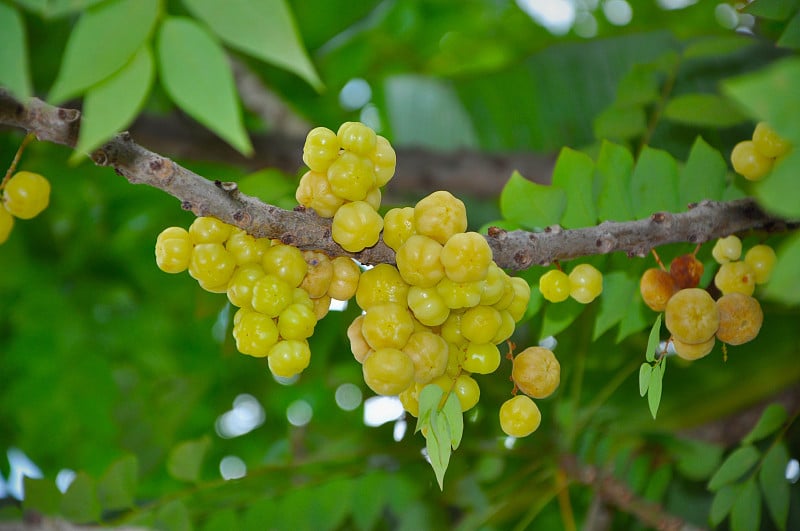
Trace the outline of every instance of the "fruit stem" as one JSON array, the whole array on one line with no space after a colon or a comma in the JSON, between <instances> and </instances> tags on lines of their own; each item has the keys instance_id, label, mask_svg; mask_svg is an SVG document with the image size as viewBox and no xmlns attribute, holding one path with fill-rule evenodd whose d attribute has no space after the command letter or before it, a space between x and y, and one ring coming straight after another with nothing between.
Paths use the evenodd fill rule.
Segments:
<instances>
[{"instance_id":1,"label":"fruit stem","mask_svg":"<svg viewBox=\"0 0 800 531\"><path fill-rule=\"evenodd\" d=\"M656 262L663 271L667 271L667 269L662 261L659 256L655 248L652 248L651 251L652 255L653 255Z\"/></svg>"},{"instance_id":2,"label":"fruit stem","mask_svg":"<svg viewBox=\"0 0 800 531\"><path fill-rule=\"evenodd\" d=\"M35 133L28 133L22 141L3 179L0 183L0 191L4 188L7 182L14 173L24 151L28 144L35 139Z\"/></svg>"}]
</instances>

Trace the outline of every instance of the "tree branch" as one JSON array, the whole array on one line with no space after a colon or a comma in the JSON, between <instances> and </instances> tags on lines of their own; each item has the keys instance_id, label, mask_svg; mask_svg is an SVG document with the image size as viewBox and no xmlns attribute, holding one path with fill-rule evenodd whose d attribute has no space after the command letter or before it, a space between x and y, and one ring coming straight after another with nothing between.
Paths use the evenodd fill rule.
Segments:
<instances>
[{"instance_id":1,"label":"tree branch","mask_svg":"<svg viewBox=\"0 0 800 531\"><path fill-rule=\"evenodd\" d=\"M554 225L541 232L490 230L487 239L493 251L495 260L501 267L519 270L560 260L621 251L630 256L645 256L653 247L676 242L701 243L721 236L751 230L782 231L797 228L798 224L769 215L750 198L727 202L702 201L683 214L656 213L648 218L630 222L603 222L599 226L568 230ZM358 253L347 253L331 239L331 221L301 207L289 212L241 193L236 184L211 181L136 143L128 133L120 133L90 155L95 164L110 167L134 184L146 184L160 189L179 199L183 208L201 216L212 216L242 228L255 236L274 238L303 249L318 249L332 256L351 256L366 264L394 263L394 252L381 241L373 247ZM38 139L75 147L80 125L80 111L56 107L34 98L25 105L0 88L0 123L33 132Z\"/></svg>"}]
</instances>

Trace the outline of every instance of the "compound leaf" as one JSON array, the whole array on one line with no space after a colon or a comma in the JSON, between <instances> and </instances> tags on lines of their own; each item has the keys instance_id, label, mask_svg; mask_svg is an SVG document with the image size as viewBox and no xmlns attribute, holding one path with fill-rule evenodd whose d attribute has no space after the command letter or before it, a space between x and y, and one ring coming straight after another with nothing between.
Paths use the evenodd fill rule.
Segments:
<instances>
[{"instance_id":1,"label":"compound leaf","mask_svg":"<svg viewBox=\"0 0 800 531\"><path fill-rule=\"evenodd\" d=\"M598 215L600 220L606 220L625 221L634 219L629 189L631 176L635 160L629 150L622 146L607 141L603 141L596 164L597 175L595 181L597 192Z\"/></svg>"},{"instance_id":2,"label":"compound leaf","mask_svg":"<svg viewBox=\"0 0 800 531\"><path fill-rule=\"evenodd\" d=\"M647 394L649 387L651 375L653 368L649 363L645 362L640 366L639 377L639 386L640 396L643 397Z\"/></svg>"},{"instance_id":3,"label":"compound leaf","mask_svg":"<svg viewBox=\"0 0 800 531\"><path fill-rule=\"evenodd\" d=\"M24 21L18 10L4 3L0 3L0 33L3 37L3 43L0 47L0 85L4 86L19 99L27 99L31 92L31 84L28 60L28 54L26 38L26 31Z\"/></svg>"},{"instance_id":4,"label":"compound leaf","mask_svg":"<svg viewBox=\"0 0 800 531\"><path fill-rule=\"evenodd\" d=\"M660 334L662 318L662 314L659 314L651 329L648 339L646 354L646 360L649 362L655 362L655 354L660 342Z\"/></svg>"},{"instance_id":5,"label":"compound leaf","mask_svg":"<svg viewBox=\"0 0 800 531\"><path fill-rule=\"evenodd\" d=\"M773 521L779 529L786 530L790 500L790 485L786 478L786 468L790 458L785 444L781 442L774 445L764 456L759 473L758 478L762 493L769 513Z\"/></svg>"},{"instance_id":6,"label":"compound leaf","mask_svg":"<svg viewBox=\"0 0 800 531\"><path fill-rule=\"evenodd\" d=\"M676 122L702 127L725 128L734 126L746 120L745 116L728 100L716 94L702 93L680 95L670 100L666 106L663 114L664 118Z\"/></svg>"},{"instance_id":7,"label":"compound leaf","mask_svg":"<svg viewBox=\"0 0 800 531\"><path fill-rule=\"evenodd\" d=\"M190 482L195 482L199 479L202 463L206 453L210 446L212 440L207 436L200 437L202 438L182 442L175 446L170 452L167 461L167 468L170 475L179 480Z\"/></svg>"},{"instance_id":8,"label":"compound leaf","mask_svg":"<svg viewBox=\"0 0 800 531\"><path fill-rule=\"evenodd\" d=\"M517 223L522 227L529 229L541 228L559 223L566 206L567 197L563 190L559 188L537 184L526 179L515 170L501 192L500 201L500 206L503 217Z\"/></svg>"},{"instance_id":9,"label":"compound leaf","mask_svg":"<svg viewBox=\"0 0 800 531\"><path fill-rule=\"evenodd\" d=\"M761 496L756 482L755 477L750 477L741 487L739 495L730 512L730 522L732 531L748 531L758 529L761 518Z\"/></svg>"},{"instance_id":10,"label":"compound leaf","mask_svg":"<svg viewBox=\"0 0 800 531\"><path fill-rule=\"evenodd\" d=\"M566 228L574 228L590 226L595 224L597 217L593 195L593 185L594 163L589 156L584 153L565 147L563 147L558 157L552 175L552 184L566 192L567 202L560 224Z\"/></svg>"},{"instance_id":11,"label":"compound leaf","mask_svg":"<svg viewBox=\"0 0 800 531\"><path fill-rule=\"evenodd\" d=\"M97 489L99 502L105 510L113 510L129 508L134 505L138 471L138 459L130 454L112 463L99 480Z\"/></svg>"},{"instance_id":12,"label":"compound leaf","mask_svg":"<svg viewBox=\"0 0 800 531\"><path fill-rule=\"evenodd\" d=\"M780 428L786 420L788 416L785 407L779 403L774 403L767 406L762 413L757 423L746 436L742 438L742 444L750 444L770 435Z\"/></svg>"},{"instance_id":13,"label":"compound leaf","mask_svg":"<svg viewBox=\"0 0 800 531\"><path fill-rule=\"evenodd\" d=\"M634 213L637 218L645 218L658 211L674 212L678 210L678 170L676 161L668 152L646 146L642 150L630 180L632 204Z\"/></svg>"},{"instance_id":14,"label":"compound leaf","mask_svg":"<svg viewBox=\"0 0 800 531\"><path fill-rule=\"evenodd\" d=\"M720 200L725 190L726 182L727 166L721 154L704 141L702 137L698 136L693 145L686 163L680 172L679 181L679 204L684 207L692 202L698 202L704 199L715 200Z\"/></svg>"},{"instance_id":15,"label":"compound leaf","mask_svg":"<svg viewBox=\"0 0 800 531\"><path fill-rule=\"evenodd\" d=\"M752 466L756 464L760 457L759 451L754 447L750 445L746 445L738 448L731 453L723 462L720 467L713 475L709 481L708 486L710 490L715 491L723 486L731 483L737 480L745 474Z\"/></svg>"}]
</instances>

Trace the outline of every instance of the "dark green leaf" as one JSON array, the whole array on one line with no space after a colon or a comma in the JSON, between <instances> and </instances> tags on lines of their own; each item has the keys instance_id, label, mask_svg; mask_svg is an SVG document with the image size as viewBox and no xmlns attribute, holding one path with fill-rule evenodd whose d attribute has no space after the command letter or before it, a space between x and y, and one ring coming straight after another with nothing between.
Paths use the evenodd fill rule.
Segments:
<instances>
[{"instance_id":1,"label":"dark green leaf","mask_svg":"<svg viewBox=\"0 0 800 531\"><path fill-rule=\"evenodd\" d=\"M739 479L757 463L760 457L759 451L751 445L746 445L738 448L731 453L723 462L720 467L714 474L709 481L708 488L713 491L717 490L723 486L733 482Z\"/></svg>"},{"instance_id":2,"label":"dark green leaf","mask_svg":"<svg viewBox=\"0 0 800 531\"><path fill-rule=\"evenodd\" d=\"M53 18L80 11L105 0L16 0L17 3L45 18Z\"/></svg>"},{"instance_id":3,"label":"dark green leaf","mask_svg":"<svg viewBox=\"0 0 800 531\"><path fill-rule=\"evenodd\" d=\"M616 97L617 105L622 104L631 106L636 105L646 105L657 101L659 97L659 88L653 65L649 64L640 64L633 66L627 74L620 80Z\"/></svg>"},{"instance_id":4,"label":"dark green leaf","mask_svg":"<svg viewBox=\"0 0 800 531\"><path fill-rule=\"evenodd\" d=\"M730 517L731 531L751 531L759 529L761 518L761 496L756 482L755 477L750 477L741 487L740 493L730 512Z\"/></svg>"},{"instance_id":5,"label":"dark green leaf","mask_svg":"<svg viewBox=\"0 0 800 531\"><path fill-rule=\"evenodd\" d=\"M141 48L130 62L107 79L89 89L85 98L79 138L75 155L79 157L84 153L89 153L116 133L126 128L133 120L141 109L150 90L154 74L154 66L149 48L145 46Z\"/></svg>"},{"instance_id":6,"label":"dark green leaf","mask_svg":"<svg viewBox=\"0 0 800 531\"><path fill-rule=\"evenodd\" d=\"M599 308L593 331L593 340L597 340L601 336L624 318L627 311L627 306L631 299L637 296L638 281L623 271L613 271L603 276L603 292L599 300Z\"/></svg>"},{"instance_id":7,"label":"dark green leaf","mask_svg":"<svg viewBox=\"0 0 800 531\"><path fill-rule=\"evenodd\" d=\"M800 167L800 149L794 149L781 160L775 163L771 172L761 181L756 184L755 193L760 205L770 212L783 217L792 218L800 217L800 195L797 190L797 172Z\"/></svg>"},{"instance_id":8,"label":"dark green leaf","mask_svg":"<svg viewBox=\"0 0 800 531\"><path fill-rule=\"evenodd\" d=\"M743 11L750 14L767 19L780 21L785 20L797 9L798 3L796 0L755 0L744 7Z\"/></svg>"},{"instance_id":9,"label":"dark green leaf","mask_svg":"<svg viewBox=\"0 0 800 531\"><path fill-rule=\"evenodd\" d=\"M0 46L0 86L3 86L20 99L27 99L31 92L31 86L24 19L16 9L4 3L0 3L0 33L3 37L2 46Z\"/></svg>"},{"instance_id":10,"label":"dark green leaf","mask_svg":"<svg viewBox=\"0 0 800 531\"><path fill-rule=\"evenodd\" d=\"M639 386L640 396L644 397L647 392L649 388L650 381L651 375L653 368L649 363L645 362L640 366L639 377Z\"/></svg>"},{"instance_id":11,"label":"dark green leaf","mask_svg":"<svg viewBox=\"0 0 800 531\"><path fill-rule=\"evenodd\" d=\"M727 517L738 498L741 490L741 485L737 484L730 484L722 487L715 493L713 498L709 513L709 521L713 526L717 526Z\"/></svg>"},{"instance_id":12,"label":"dark green leaf","mask_svg":"<svg viewBox=\"0 0 800 531\"><path fill-rule=\"evenodd\" d=\"M640 494L643 492L651 476L651 460L650 456L646 454L642 454L635 457L630 464L627 475L627 483L633 493Z\"/></svg>"},{"instance_id":13,"label":"dark green leaf","mask_svg":"<svg viewBox=\"0 0 800 531\"><path fill-rule=\"evenodd\" d=\"M679 205L684 207L693 202L698 202L704 199L715 200L721 199L726 187L727 166L721 154L706 143L699 135L693 145L686 163L681 170L679 180Z\"/></svg>"},{"instance_id":14,"label":"dark green leaf","mask_svg":"<svg viewBox=\"0 0 800 531\"><path fill-rule=\"evenodd\" d=\"M697 481L709 478L718 468L722 458L723 453L723 449L718 446L697 440L687 439L675 441L672 450L677 460L677 467L680 474L691 480Z\"/></svg>"},{"instance_id":15,"label":"dark green leaf","mask_svg":"<svg viewBox=\"0 0 800 531\"><path fill-rule=\"evenodd\" d=\"M112 463L100 479L97 488L98 498L102 507L106 510L113 510L129 508L134 505L138 474L138 459L134 456L126 456Z\"/></svg>"},{"instance_id":16,"label":"dark green leaf","mask_svg":"<svg viewBox=\"0 0 800 531\"><path fill-rule=\"evenodd\" d=\"M617 141L622 141L634 138L640 136L646 132L647 128L646 114L643 108L639 106L612 106L600 113L594 120L594 133L596 138Z\"/></svg>"},{"instance_id":17,"label":"dark green leaf","mask_svg":"<svg viewBox=\"0 0 800 531\"><path fill-rule=\"evenodd\" d=\"M229 531L235 529L242 529L239 519L238 513L232 509L221 509L223 510L216 511L211 515L202 527L202 531Z\"/></svg>"},{"instance_id":18,"label":"dark green leaf","mask_svg":"<svg viewBox=\"0 0 800 531\"><path fill-rule=\"evenodd\" d=\"M33 511L47 515L55 515L59 513L61 504L62 494L58 489L54 481L46 479L36 479L25 476L23 478L23 491L24 493L23 506L26 512Z\"/></svg>"},{"instance_id":19,"label":"dark green leaf","mask_svg":"<svg viewBox=\"0 0 800 531\"><path fill-rule=\"evenodd\" d=\"M353 505L358 507L358 510L353 511L352 516L354 522L357 528L361 531L367 531L373 529L379 519L385 505L387 493L385 488L386 478L383 473L377 472L371 472L362 476L358 479L353 491Z\"/></svg>"},{"instance_id":20,"label":"dark green leaf","mask_svg":"<svg viewBox=\"0 0 800 531\"><path fill-rule=\"evenodd\" d=\"M450 437L450 443L453 450L457 449L460 444L463 434L463 415L461 408L460 401L455 393L451 391L444 405L442 412L447 424Z\"/></svg>"},{"instance_id":21,"label":"dark green leaf","mask_svg":"<svg viewBox=\"0 0 800 531\"><path fill-rule=\"evenodd\" d=\"M738 108L726 99L716 94L700 93L679 95L669 101L663 111L663 117L676 122L700 127L725 128L736 125L746 120L745 116L740 112Z\"/></svg>"},{"instance_id":22,"label":"dark green leaf","mask_svg":"<svg viewBox=\"0 0 800 531\"><path fill-rule=\"evenodd\" d=\"M764 287L762 293L766 298L792 305L800 303L800 282L797 282L797 269L800 262L800 234L794 234L786 239L776 250L778 258L769 281Z\"/></svg>"},{"instance_id":23,"label":"dark green leaf","mask_svg":"<svg viewBox=\"0 0 800 531\"><path fill-rule=\"evenodd\" d=\"M751 444L772 434L780 428L786 420L788 416L785 407L777 402L769 405L765 408L756 424L745 437L742 438L741 444Z\"/></svg>"},{"instance_id":24,"label":"dark green leaf","mask_svg":"<svg viewBox=\"0 0 800 531\"><path fill-rule=\"evenodd\" d=\"M637 218L645 218L659 211L675 212L681 209L678 202L678 170L676 161L668 152L645 146L641 152L631 177L631 197L634 214Z\"/></svg>"},{"instance_id":25,"label":"dark green leaf","mask_svg":"<svg viewBox=\"0 0 800 531\"><path fill-rule=\"evenodd\" d=\"M598 190L597 200L599 220L606 220L625 221L634 219L629 190L631 176L634 164L632 153L622 146L605 141L603 141L596 165L598 175L595 180Z\"/></svg>"},{"instance_id":26,"label":"dark green leaf","mask_svg":"<svg viewBox=\"0 0 800 531\"><path fill-rule=\"evenodd\" d=\"M210 446L212 440L207 436L200 437L202 438L182 442L175 446L170 452L167 461L167 469L171 476L182 481L194 482L198 481L200 475L202 463Z\"/></svg>"},{"instance_id":27,"label":"dark green leaf","mask_svg":"<svg viewBox=\"0 0 800 531\"><path fill-rule=\"evenodd\" d=\"M252 153L252 146L243 125L239 102L231 70L225 54L219 43L210 36L206 30L189 18L169 17L161 25L158 42L159 73L163 86L169 95L184 111L225 140L242 153L248 154Z\"/></svg>"},{"instance_id":28,"label":"dark green leaf","mask_svg":"<svg viewBox=\"0 0 800 531\"><path fill-rule=\"evenodd\" d=\"M650 476L643 495L646 499L657 502L662 501L670 485L673 475L673 470L671 464L661 464Z\"/></svg>"},{"instance_id":29,"label":"dark green leaf","mask_svg":"<svg viewBox=\"0 0 800 531\"><path fill-rule=\"evenodd\" d=\"M157 512L155 516L154 528L164 531L190 531L192 527L191 521L188 510L183 502L179 500L174 500L161 507Z\"/></svg>"},{"instance_id":30,"label":"dark green leaf","mask_svg":"<svg viewBox=\"0 0 800 531\"><path fill-rule=\"evenodd\" d=\"M246 531L262 531L264 528L264 522L274 522L277 516L281 511L278 501L273 497L261 497L253 501L247 508L242 519L243 529Z\"/></svg>"},{"instance_id":31,"label":"dark green leaf","mask_svg":"<svg viewBox=\"0 0 800 531\"><path fill-rule=\"evenodd\" d=\"M663 378L665 370L666 358L662 358L660 362L654 367L650 375L650 381L647 395L648 399L648 404L651 414L654 419L656 418L661 399L662 393Z\"/></svg>"},{"instance_id":32,"label":"dark green leaf","mask_svg":"<svg viewBox=\"0 0 800 531\"><path fill-rule=\"evenodd\" d=\"M662 314L659 314L651 329L648 339L647 349L645 355L647 362L654 362L656 351L660 343L660 334L662 318Z\"/></svg>"},{"instance_id":33,"label":"dark green leaf","mask_svg":"<svg viewBox=\"0 0 800 531\"><path fill-rule=\"evenodd\" d=\"M432 423L434 414L438 408L443 396L443 391L438 385L432 384L427 384L418 395L419 415L415 433L428 426Z\"/></svg>"},{"instance_id":34,"label":"dark green leaf","mask_svg":"<svg viewBox=\"0 0 800 531\"><path fill-rule=\"evenodd\" d=\"M500 201L501 212L504 217L527 229L542 228L556 224L560 221L566 206L566 195L564 191L558 188L537 184L526 179L515 170L501 192Z\"/></svg>"},{"instance_id":35,"label":"dark green leaf","mask_svg":"<svg viewBox=\"0 0 800 531\"><path fill-rule=\"evenodd\" d=\"M591 226L595 224L597 217L593 195L593 185L594 163L589 156L584 153L565 147L561 151L556 162L552 176L552 184L566 192L567 199L566 207L560 222L564 228L573 228Z\"/></svg>"},{"instance_id":36,"label":"dark green leaf","mask_svg":"<svg viewBox=\"0 0 800 531\"><path fill-rule=\"evenodd\" d=\"M587 306L570 298L563 302L547 305L544 312L544 318L542 327L539 333L540 338L554 336L568 328L586 308Z\"/></svg>"},{"instance_id":37,"label":"dark green leaf","mask_svg":"<svg viewBox=\"0 0 800 531\"><path fill-rule=\"evenodd\" d=\"M360 503L353 498L353 494L357 480L350 478L335 478L315 488L312 497L317 501L311 505L310 516L313 522L325 523L321 528L333 530L340 529L345 519L357 509L360 510Z\"/></svg>"},{"instance_id":38,"label":"dark green leaf","mask_svg":"<svg viewBox=\"0 0 800 531\"><path fill-rule=\"evenodd\" d=\"M78 95L90 87L109 77L128 63L149 37L156 21L160 7L160 0L118 0L111 2L104 2L85 11L80 17L71 33L67 43L62 64L48 98L51 103L59 103Z\"/></svg>"},{"instance_id":39,"label":"dark green leaf","mask_svg":"<svg viewBox=\"0 0 800 531\"><path fill-rule=\"evenodd\" d=\"M228 45L247 54L297 74L318 90L322 90L323 85L304 47L289 5L285 0L231 0L224 2L213 0L184 0L184 4L198 18L202 20Z\"/></svg>"},{"instance_id":40,"label":"dark green leaf","mask_svg":"<svg viewBox=\"0 0 800 531\"><path fill-rule=\"evenodd\" d=\"M619 343L631 335L639 332L647 327L652 315L652 311L644 305L641 297L634 297L627 306L627 310L625 316L620 323L617 336L614 340Z\"/></svg>"},{"instance_id":41,"label":"dark green leaf","mask_svg":"<svg viewBox=\"0 0 800 531\"><path fill-rule=\"evenodd\" d=\"M84 472L79 472L64 494L61 500L61 514L72 523L86 523L95 522L100 518L101 508L97 497L95 481Z\"/></svg>"},{"instance_id":42,"label":"dark green leaf","mask_svg":"<svg viewBox=\"0 0 800 531\"><path fill-rule=\"evenodd\" d=\"M797 12L792 18L786 26L782 34L777 42L778 46L795 50L800 49L800 12Z\"/></svg>"},{"instance_id":43,"label":"dark green leaf","mask_svg":"<svg viewBox=\"0 0 800 531\"><path fill-rule=\"evenodd\" d=\"M683 57L687 59L710 58L717 56L722 56L737 52L743 49L754 45L752 39L743 35L738 35L725 34L706 37L702 37L693 42L684 49L683 53Z\"/></svg>"},{"instance_id":44,"label":"dark green leaf","mask_svg":"<svg viewBox=\"0 0 800 531\"><path fill-rule=\"evenodd\" d=\"M782 441L773 445L764 456L759 473L758 479L769 514L778 529L785 531L789 512L790 498L790 485L786 477L786 468L790 458L787 448Z\"/></svg>"}]
</instances>

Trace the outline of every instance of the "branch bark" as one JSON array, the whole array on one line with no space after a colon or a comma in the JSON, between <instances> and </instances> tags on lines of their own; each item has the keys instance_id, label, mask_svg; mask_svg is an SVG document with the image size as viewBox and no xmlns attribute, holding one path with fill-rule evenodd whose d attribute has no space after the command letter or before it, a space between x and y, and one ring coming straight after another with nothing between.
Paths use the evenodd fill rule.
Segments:
<instances>
[{"instance_id":1,"label":"branch bark","mask_svg":"<svg viewBox=\"0 0 800 531\"><path fill-rule=\"evenodd\" d=\"M630 256L645 256L652 248L675 242L701 243L719 237L750 230L781 231L797 228L798 223L771 216L749 198L727 202L702 201L683 213L658 212L645 219L628 222L604 222L597 226L569 230L554 225L541 232L490 230L486 237L493 251L495 260L502 267L517 270L590 255L623 252ZM331 239L331 221L301 207L289 212L241 193L235 184L209 180L134 142L129 133L120 133L90 155L95 164L110 167L133 184L146 184L160 189L179 199L183 208L201 216L212 216L242 228L255 236L274 238L299 248L320 250L332 256L350 256L365 264L394 263L394 252L382 242L359 253L347 253ZM34 133L38 139L75 147L80 126L80 111L56 107L34 98L25 105L0 88L0 123Z\"/></svg>"}]
</instances>

